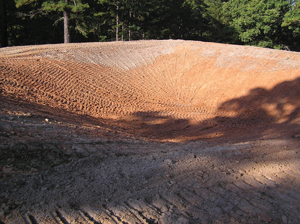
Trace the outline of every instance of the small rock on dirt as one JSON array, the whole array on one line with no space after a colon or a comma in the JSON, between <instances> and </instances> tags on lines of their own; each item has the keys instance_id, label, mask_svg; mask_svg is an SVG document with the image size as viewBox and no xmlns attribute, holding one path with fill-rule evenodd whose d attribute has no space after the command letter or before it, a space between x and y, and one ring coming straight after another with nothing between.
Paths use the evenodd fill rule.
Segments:
<instances>
[{"instance_id":1,"label":"small rock on dirt","mask_svg":"<svg viewBox=\"0 0 300 224\"><path fill-rule=\"evenodd\" d=\"M288 223L287 217L283 215L282 217L282 221L284 224Z\"/></svg>"},{"instance_id":2,"label":"small rock on dirt","mask_svg":"<svg viewBox=\"0 0 300 224\"><path fill-rule=\"evenodd\" d=\"M268 223L272 221L272 219L265 213L261 215L262 222L263 221Z\"/></svg>"},{"instance_id":3,"label":"small rock on dirt","mask_svg":"<svg viewBox=\"0 0 300 224\"><path fill-rule=\"evenodd\" d=\"M185 219L187 218L181 217L177 219L179 220L176 221L176 224L189 224L190 223L189 220Z\"/></svg>"}]
</instances>

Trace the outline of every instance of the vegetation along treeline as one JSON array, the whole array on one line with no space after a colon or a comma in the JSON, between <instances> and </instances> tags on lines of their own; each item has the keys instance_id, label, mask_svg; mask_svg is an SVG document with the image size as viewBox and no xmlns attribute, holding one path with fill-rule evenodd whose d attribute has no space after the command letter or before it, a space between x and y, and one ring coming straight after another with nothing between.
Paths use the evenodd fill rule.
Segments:
<instances>
[{"instance_id":1,"label":"vegetation along treeline","mask_svg":"<svg viewBox=\"0 0 300 224\"><path fill-rule=\"evenodd\" d=\"M300 51L300 0L150 0L28 0L0 0L1 30L1 47L10 46L70 42L88 42L149 39L175 39L196 40L257 46L280 49Z\"/></svg>"}]
</instances>

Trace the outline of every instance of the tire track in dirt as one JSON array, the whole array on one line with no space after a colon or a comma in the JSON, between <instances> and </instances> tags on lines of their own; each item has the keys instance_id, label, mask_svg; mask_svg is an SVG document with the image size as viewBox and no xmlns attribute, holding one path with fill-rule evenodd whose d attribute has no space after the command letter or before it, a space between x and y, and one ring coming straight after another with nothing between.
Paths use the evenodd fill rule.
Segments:
<instances>
[{"instance_id":1,"label":"tire track in dirt","mask_svg":"<svg viewBox=\"0 0 300 224\"><path fill-rule=\"evenodd\" d=\"M26 110L33 114L42 112L47 115L37 117L29 115L25 118L10 111L9 115L0 117L1 144L0 152L11 152L17 155L16 150L22 151L25 160L35 156L30 150L38 148L47 156L56 158L55 150L59 151L68 162L41 171L0 181L0 219L2 223L123 223L299 223L300 192L298 184L300 180L299 154L300 90L300 53L255 48L188 41L171 41L143 41L123 43L99 43L19 47L0 50L0 95L2 101L15 102L20 111ZM151 142L136 141L101 142L98 138L119 139L143 139ZM48 135L60 140L54 144L39 142ZM202 139L223 144L215 147L199 141L188 142ZM98 140L81 142L82 135ZM3 172L12 172L10 167L0 165ZM10 109L7 102L1 109L1 114ZM26 131L26 139L21 139ZM27 124L31 118L33 123ZM63 127L64 122L70 123Z\"/></svg>"},{"instance_id":2,"label":"tire track in dirt","mask_svg":"<svg viewBox=\"0 0 300 224\"><path fill-rule=\"evenodd\" d=\"M10 193L17 197L18 192L22 193L22 187L32 196L48 191L49 196L44 195L42 199L52 203L32 204L34 208L23 210L24 204L19 204L19 209L9 215L6 220L2 219L4 223L134 223L227 223L263 223L267 222L282 223L298 223L300 219L298 215L300 193L298 186L300 179L299 154L299 149L281 141L271 140L252 143L233 145L207 147L201 150L197 148L204 143L197 142L186 145L176 145L169 144L159 145L152 143L133 143L127 142L127 146L131 151L124 151L117 149L118 145L114 144L105 149L96 145L101 151L93 157L76 161L62 167L57 167L49 177L49 171L29 177L36 183L43 182L41 188L28 181L21 186L15 186L15 190ZM61 187L51 188L52 177L59 179L66 171L70 176L61 183ZM56 188L61 189L65 198L71 200L61 201L56 205L55 198L50 199ZM87 196L86 191L93 192L93 197ZM15 182L9 181L5 183L8 187ZM19 182L25 181L24 177L19 177ZM74 194L78 194L77 199L72 199ZM45 209L36 209L46 205ZM262 151L267 147L269 151ZM34 201L39 199L30 198ZM144 154L145 149L148 153Z\"/></svg>"},{"instance_id":3,"label":"tire track in dirt","mask_svg":"<svg viewBox=\"0 0 300 224\"><path fill-rule=\"evenodd\" d=\"M53 75L54 82L59 83L62 88L66 88L66 92L74 88L66 83L77 83L85 88L93 90L100 89L99 95L101 94L106 95L105 90L110 93L109 101L113 101L118 105L117 101L124 105L124 98L133 105L133 111L139 110L137 105L141 105L140 98L144 102L148 101L170 105L169 108L163 108L160 110L174 110L172 105L183 100L185 104L194 104L200 93L206 94L207 87L203 89L207 82L216 87L214 91L210 91L209 95L213 95L217 98L222 95L223 87L218 86L226 79L217 80L213 78L219 70L214 67L213 63L220 67L228 67L227 62L233 63L228 59L224 60L222 55L217 61L213 58L215 54L222 54L222 50L210 50L211 44L204 46L198 51L194 50L186 50L187 43L174 55L168 55L163 59L164 55L159 58L163 60L158 60L155 52L151 50L150 61L159 63L154 65L151 64L147 65L141 53L122 45L115 48L103 47L102 51L113 52L119 52L117 57L115 53L97 55L97 50L92 51L87 48L83 50L78 49L74 51L71 45L66 49L60 52L61 56L75 53L72 60L77 60L81 63L74 64L71 60L69 65L64 67L64 61L52 61L50 67L63 66L59 70L62 74L56 75L55 71L49 72ZM82 63L89 58L99 58L99 60L92 60L94 64L101 63L102 56L106 56L108 62L103 63L111 64L115 63L113 67L122 69L119 72L112 70L104 74L103 79L99 82L94 82L93 78L86 77L94 77L99 70ZM187 80L182 80L182 76L193 77L196 75L199 82L195 82L190 78ZM88 95L95 95L92 93L85 93L81 91L80 98L88 98ZM241 65L248 62L245 56L240 61ZM142 66L140 69L134 61L142 61ZM248 78L245 74L241 80L238 85ZM212 108L218 105L217 101L212 101ZM224 72L235 71L231 68L225 68ZM204 99L202 95L199 99L205 104L206 99ZM124 68L132 71L121 72ZM256 50L251 51L250 55L254 55ZM198 65L202 60L204 67ZM85 74L80 76L78 70ZM208 58L203 58L203 55L208 55ZM39 66L38 69L42 72L44 72ZM198 87L202 91L196 91ZM50 52L47 57L54 53ZM91 101L97 100L93 97ZM136 103L134 99L140 100ZM153 111L157 110L154 106ZM117 58L120 60L112 60ZM78 76L74 79L74 75ZM117 98L121 96L121 100ZM93 80L90 83L89 79ZM101 82L106 84L101 85ZM61 89L57 91L64 91ZM113 92L117 94L110 94ZM115 109L111 110L121 111ZM234 74L230 76L234 77ZM109 56L114 55L114 57Z\"/></svg>"}]
</instances>

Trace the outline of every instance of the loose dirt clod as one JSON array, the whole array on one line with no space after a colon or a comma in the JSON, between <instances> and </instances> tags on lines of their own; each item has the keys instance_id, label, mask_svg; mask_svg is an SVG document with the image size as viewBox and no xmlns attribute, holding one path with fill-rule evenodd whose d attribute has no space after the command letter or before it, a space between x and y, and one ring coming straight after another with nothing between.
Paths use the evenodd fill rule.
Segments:
<instances>
[{"instance_id":1,"label":"loose dirt clod","mask_svg":"<svg viewBox=\"0 0 300 224\"><path fill-rule=\"evenodd\" d=\"M67 44L0 48L0 223L217 223L300 223L300 188L299 141L300 129L300 53L250 47L177 40L142 41L106 43Z\"/></svg>"}]
</instances>

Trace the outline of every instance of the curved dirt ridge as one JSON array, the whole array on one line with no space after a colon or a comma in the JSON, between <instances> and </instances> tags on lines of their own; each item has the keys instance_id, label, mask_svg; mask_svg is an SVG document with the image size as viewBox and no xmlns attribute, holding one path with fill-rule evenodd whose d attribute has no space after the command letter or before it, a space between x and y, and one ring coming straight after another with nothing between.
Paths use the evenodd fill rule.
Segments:
<instances>
[{"instance_id":1,"label":"curved dirt ridge","mask_svg":"<svg viewBox=\"0 0 300 224\"><path fill-rule=\"evenodd\" d=\"M237 223L300 223L300 168L299 164L300 108L300 53L240 46L177 40L153 41L110 43L65 44L0 48L0 223L22 223L26 224L49 223L69 224L74 223Z\"/></svg>"},{"instance_id":2,"label":"curved dirt ridge","mask_svg":"<svg viewBox=\"0 0 300 224\"><path fill-rule=\"evenodd\" d=\"M161 130L162 126L171 128L167 132L179 131L178 136L167 135L159 140L181 141L205 138L211 138L211 133L198 133L197 130L225 127L247 128L252 125L273 123L277 125L286 122L290 124L295 123L297 115L299 88L300 57L299 53L240 46L188 41L166 40L168 41L144 41L113 43L97 43L35 46L7 48L0 51L1 59L1 95L21 99L35 104L48 106L77 114L87 115L91 117L118 120L122 130L125 129L128 133L132 132L140 136L149 137L149 133ZM223 136L222 131L211 131ZM160 133L152 139L158 139ZM192 131L194 136L189 136Z\"/></svg>"}]
</instances>

